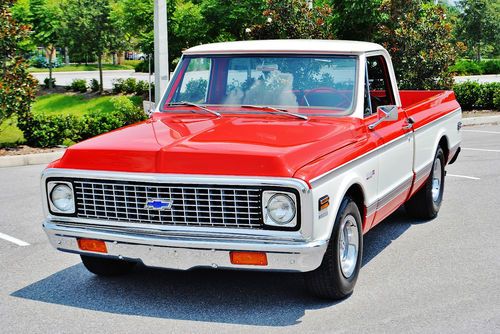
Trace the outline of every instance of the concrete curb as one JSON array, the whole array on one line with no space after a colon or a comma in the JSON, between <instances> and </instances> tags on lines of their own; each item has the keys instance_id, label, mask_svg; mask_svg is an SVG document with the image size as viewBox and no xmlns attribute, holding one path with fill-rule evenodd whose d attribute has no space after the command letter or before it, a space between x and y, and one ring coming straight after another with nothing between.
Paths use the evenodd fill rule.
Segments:
<instances>
[{"instance_id":1,"label":"concrete curb","mask_svg":"<svg viewBox=\"0 0 500 334\"><path fill-rule=\"evenodd\" d=\"M496 115L492 116L472 117L462 119L462 124L465 126L478 125L491 124L495 124L500 123L500 115Z\"/></svg>"},{"instance_id":2,"label":"concrete curb","mask_svg":"<svg viewBox=\"0 0 500 334\"><path fill-rule=\"evenodd\" d=\"M58 151L45 153L41 153L22 155L18 155L4 156L0 157L0 167L13 167L30 165L43 164L47 164L62 157L65 151Z\"/></svg>"}]
</instances>

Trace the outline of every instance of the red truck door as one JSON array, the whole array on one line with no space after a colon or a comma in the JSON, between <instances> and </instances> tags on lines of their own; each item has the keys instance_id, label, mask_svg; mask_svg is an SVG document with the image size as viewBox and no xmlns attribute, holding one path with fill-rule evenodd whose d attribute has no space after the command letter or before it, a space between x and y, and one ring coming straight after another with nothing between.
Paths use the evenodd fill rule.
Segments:
<instances>
[{"instance_id":1,"label":"red truck door","mask_svg":"<svg viewBox=\"0 0 500 334\"><path fill-rule=\"evenodd\" d=\"M413 133L407 122L407 114L399 107L397 120L384 121L368 131L373 141L377 142L378 176L378 199L376 205L376 211L372 225L372 227L393 212L406 200L413 181L413 164L414 142ZM375 123L379 118L377 111L378 107L396 104L386 61L382 55L367 57L365 95L365 126Z\"/></svg>"}]
</instances>

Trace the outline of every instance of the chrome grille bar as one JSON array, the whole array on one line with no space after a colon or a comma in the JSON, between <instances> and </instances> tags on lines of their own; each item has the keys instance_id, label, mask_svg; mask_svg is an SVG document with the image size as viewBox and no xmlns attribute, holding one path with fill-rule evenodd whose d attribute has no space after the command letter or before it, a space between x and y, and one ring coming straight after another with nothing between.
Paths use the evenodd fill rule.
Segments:
<instances>
[{"instance_id":1,"label":"chrome grille bar","mask_svg":"<svg viewBox=\"0 0 500 334\"><path fill-rule=\"evenodd\" d=\"M212 187L170 184L140 183L131 183L118 181L100 180L83 180L79 179L74 181L77 210L76 211L77 217L82 218L105 220L111 221L160 225L217 227L262 229L260 200L262 188L240 188L232 186L226 187L216 186ZM153 199L172 200L172 208L163 210L147 209L146 202Z\"/></svg>"}]
</instances>

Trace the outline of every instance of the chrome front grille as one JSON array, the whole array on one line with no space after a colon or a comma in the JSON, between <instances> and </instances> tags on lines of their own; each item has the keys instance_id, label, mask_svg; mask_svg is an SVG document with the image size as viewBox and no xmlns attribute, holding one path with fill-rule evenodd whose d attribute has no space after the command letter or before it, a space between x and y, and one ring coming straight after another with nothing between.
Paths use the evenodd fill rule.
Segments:
<instances>
[{"instance_id":1,"label":"chrome front grille","mask_svg":"<svg viewBox=\"0 0 500 334\"><path fill-rule=\"evenodd\" d=\"M158 184L96 180L75 180L74 185L76 196L76 215L80 218L84 218L134 223L162 225L216 227L262 229L261 216L261 189L253 188L194 185ZM146 208L146 202L157 199L171 201L172 205L170 209L160 210Z\"/></svg>"}]
</instances>

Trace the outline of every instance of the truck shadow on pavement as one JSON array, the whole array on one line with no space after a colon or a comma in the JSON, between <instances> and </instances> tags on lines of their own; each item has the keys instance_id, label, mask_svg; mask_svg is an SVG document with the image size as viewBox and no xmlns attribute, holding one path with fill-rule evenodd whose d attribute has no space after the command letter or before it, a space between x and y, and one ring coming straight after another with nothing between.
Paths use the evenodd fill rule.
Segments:
<instances>
[{"instance_id":1,"label":"truck shadow on pavement","mask_svg":"<svg viewBox=\"0 0 500 334\"><path fill-rule=\"evenodd\" d=\"M302 276L298 274L207 270L178 271L160 270L141 267L128 276L106 279L97 277L87 272L83 265L79 264L63 270L12 293L11 296L32 300L110 313L171 319L264 326L290 326L299 323L306 311L331 307L343 301L335 302L320 300L309 295L305 288ZM367 234L365 238L364 266L413 225L417 222L406 217L401 209Z\"/></svg>"}]
</instances>

